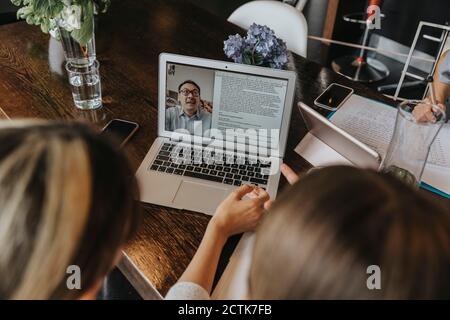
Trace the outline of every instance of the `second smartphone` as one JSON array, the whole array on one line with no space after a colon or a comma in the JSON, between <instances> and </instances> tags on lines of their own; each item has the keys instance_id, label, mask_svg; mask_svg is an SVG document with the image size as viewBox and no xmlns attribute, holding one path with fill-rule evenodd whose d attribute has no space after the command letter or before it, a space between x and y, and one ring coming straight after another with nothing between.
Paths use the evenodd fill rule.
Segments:
<instances>
[{"instance_id":1,"label":"second smartphone","mask_svg":"<svg viewBox=\"0 0 450 320\"><path fill-rule=\"evenodd\" d=\"M112 136L115 141L121 146L122 148L125 144L138 129L139 125L137 123L121 119L113 119L103 128L102 133L104 135Z\"/></svg>"},{"instance_id":2,"label":"second smartphone","mask_svg":"<svg viewBox=\"0 0 450 320\"><path fill-rule=\"evenodd\" d=\"M353 94L354 90L348 87L333 83L314 101L314 104L319 107L327 110L334 111L338 110L351 95Z\"/></svg>"}]
</instances>

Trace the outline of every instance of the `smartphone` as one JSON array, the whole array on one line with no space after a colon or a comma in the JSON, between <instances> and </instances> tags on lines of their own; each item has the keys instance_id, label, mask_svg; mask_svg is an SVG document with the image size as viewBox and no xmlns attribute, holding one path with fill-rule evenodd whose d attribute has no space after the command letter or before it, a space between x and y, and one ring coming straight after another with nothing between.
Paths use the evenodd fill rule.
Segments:
<instances>
[{"instance_id":1,"label":"smartphone","mask_svg":"<svg viewBox=\"0 0 450 320\"><path fill-rule=\"evenodd\" d=\"M332 111L335 111L339 109L349 97L353 94L354 90L348 87L346 87L336 83L332 83L314 102L314 104L319 107Z\"/></svg>"},{"instance_id":2,"label":"smartphone","mask_svg":"<svg viewBox=\"0 0 450 320\"><path fill-rule=\"evenodd\" d=\"M140 127L137 123L121 119L113 119L104 127L102 131L102 135L110 136L119 143L120 147L124 146L126 143L138 129Z\"/></svg>"}]
</instances>

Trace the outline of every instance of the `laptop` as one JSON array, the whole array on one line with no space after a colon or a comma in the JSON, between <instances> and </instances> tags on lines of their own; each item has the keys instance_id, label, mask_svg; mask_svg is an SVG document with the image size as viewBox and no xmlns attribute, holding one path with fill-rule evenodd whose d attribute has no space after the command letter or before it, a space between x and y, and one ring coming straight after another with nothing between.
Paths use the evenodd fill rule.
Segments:
<instances>
[{"instance_id":1,"label":"laptop","mask_svg":"<svg viewBox=\"0 0 450 320\"><path fill-rule=\"evenodd\" d=\"M315 150L315 153L320 154L319 149L323 150L325 148L317 143L320 142L324 144L337 152L348 161L348 164L352 165L363 168L370 168L378 171L381 161L381 157L377 152L348 133L335 125L330 121L312 108L300 101L298 105L305 123L309 132L299 145L300 150L308 149L309 150ZM339 159L335 160L336 164L347 164ZM309 159L306 159L311 162L316 162ZM318 161L324 161L327 159L321 159ZM320 140L315 142L314 138Z\"/></svg>"},{"instance_id":2,"label":"laptop","mask_svg":"<svg viewBox=\"0 0 450 320\"><path fill-rule=\"evenodd\" d=\"M231 192L243 184L253 184L264 188L274 200L277 192L280 174L279 169L285 153L286 143L293 102L296 77L294 72L199 58L163 53L159 59L158 138L155 140L136 173L141 192L141 201L174 208L189 210L212 215L220 203Z\"/></svg>"}]
</instances>

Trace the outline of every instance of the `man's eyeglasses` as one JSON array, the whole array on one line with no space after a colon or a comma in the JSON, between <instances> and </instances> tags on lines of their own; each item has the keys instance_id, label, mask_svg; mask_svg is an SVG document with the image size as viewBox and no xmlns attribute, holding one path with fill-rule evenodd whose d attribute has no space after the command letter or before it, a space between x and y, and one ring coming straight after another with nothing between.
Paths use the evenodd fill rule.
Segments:
<instances>
[{"instance_id":1,"label":"man's eyeglasses","mask_svg":"<svg viewBox=\"0 0 450 320\"><path fill-rule=\"evenodd\" d=\"M196 89L190 90L186 89L182 89L181 91L180 89L180 92L182 95L187 97L191 92L194 97L198 97L199 95L199 91Z\"/></svg>"}]
</instances>

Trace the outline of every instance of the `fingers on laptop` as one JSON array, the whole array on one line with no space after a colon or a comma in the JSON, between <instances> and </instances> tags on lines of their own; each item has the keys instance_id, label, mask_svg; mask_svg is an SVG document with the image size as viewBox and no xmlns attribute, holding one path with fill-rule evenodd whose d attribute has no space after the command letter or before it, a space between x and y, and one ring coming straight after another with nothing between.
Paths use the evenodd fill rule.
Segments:
<instances>
[{"instance_id":1,"label":"fingers on laptop","mask_svg":"<svg viewBox=\"0 0 450 320\"><path fill-rule=\"evenodd\" d=\"M262 188L254 185L246 184L241 186L233 192L238 199L242 199L245 195L246 196L251 199L256 199L256 201L259 205L263 206L266 202L270 200L270 197L268 193Z\"/></svg>"},{"instance_id":2,"label":"fingers on laptop","mask_svg":"<svg viewBox=\"0 0 450 320\"><path fill-rule=\"evenodd\" d=\"M264 214L263 205L270 198L266 191L253 185L242 185L242 186L234 190L218 207L215 214L212 219L212 223L217 225L223 234L227 236L252 230L259 224ZM252 196L248 195L252 192Z\"/></svg>"},{"instance_id":3,"label":"fingers on laptop","mask_svg":"<svg viewBox=\"0 0 450 320\"><path fill-rule=\"evenodd\" d=\"M252 184L243 184L243 185L234 191L237 197L241 198L245 196L252 198L259 198L268 196L268 193L262 188Z\"/></svg>"},{"instance_id":4,"label":"fingers on laptop","mask_svg":"<svg viewBox=\"0 0 450 320\"><path fill-rule=\"evenodd\" d=\"M271 209L273 205L273 200L269 200L268 202L267 200L264 204L264 209L267 211Z\"/></svg>"},{"instance_id":5,"label":"fingers on laptop","mask_svg":"<svg viewBox=\"0 0 450 320\"><path fill-rule=\"evenodd\" d=\"M256 198L261 206L265 204L264 203L270 200L270 197L268 193L264 189L256 186L252 192L252 196L253 195L255 200Z\"/></svg>"},{"instance_id":6,"label":"fingers on laptop","mask_svg":"<svg viewBox=\"0 0 450 320\"><path fill-rule=\"evenodd\" d=\"M246 195L250 193L254 190L254 186L247 184L243 184L245 185L242 185L238 188L233 191L234 194L236 198L241 199Z\"/></svg>"},{"instance_id":7,"label":"fingers on laptop","mask_svg":"<svg viewBox=\"0 0 450 320\"><path fill-rule=\"evenodd\" d=\"M296 183L299 179L299 175L292 170L289 166L283 163L280 168L281 172L288 182L288 183L292 185Z\"/></svg>"}]
</instances>

